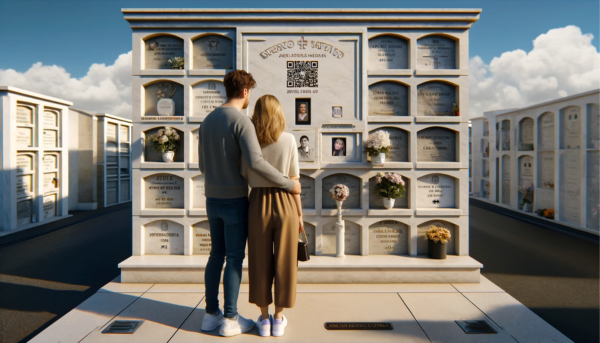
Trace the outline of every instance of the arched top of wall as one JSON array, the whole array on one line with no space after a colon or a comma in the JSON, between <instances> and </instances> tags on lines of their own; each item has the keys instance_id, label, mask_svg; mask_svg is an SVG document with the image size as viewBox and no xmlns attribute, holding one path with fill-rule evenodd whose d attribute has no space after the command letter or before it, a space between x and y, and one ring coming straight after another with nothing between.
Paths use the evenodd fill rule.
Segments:
<instances>
[{"instance_id":1,"label":"arched top of wall","mask_svg":"<svg viewBox=\"0 0 600 343\"><path fill-rule=\"evenodd\" d=\"M175 80L165 79L159 79L157 80L153 80L146 83L141 86L146 87L156 83L163 82L172 82L177 84L183 86L183 84Z\"/></svg>"},{"instance_id":2,"label":"arched top of wall","mask_svg":"<svg viewBox=\"0 0 600 343\"><path fill-rule=\"evenodd\" d=\"M181 40L185 40L183 38L177 35L172 33L160 32L161 33L157 33L151 34L142 38L142 39L144 42L150 39L162 36L169 36L181 39Z\"/></svg>"},{"instance_id":3,"label":"arched top of wall","mask_svg":"<svg viewBox=\"0 0 600 343\"><path fill-rule=\"evenodd\" d=\"M410 87L410 85L409 84L399 80L387 79L385 80L380 80L369 84L369 87L383 83L395 83L406 87Z\"/></svg>"},{"instance_id":4,"label":"arched top of wall","mask_svg":"<svg viewBox=\"0 0 600 343\"><path fill-rule=\"evenodd\" d=\"M460 86L456 83L453 82L449 80L439 79L430 79L432 80L427 80L417 84L417 88L418 88L423 85L430 83L436 82L445 83L457 87L455 88L460 88Z\"/></svg>"},{"instance_id":5,"label":"arched top of wall","mask_svg":"<svg viewBox=\"0 0 600 343\"><path fill-rule=\"evenodd\" d=\"M207 33L203 33L199 35L192 37L191 40L192 42L198 39L209 36L217 36L231 40L233 43L233 39L225 35L218 33L209 32Z\"/></svg>"},{"instance_id":6,"label":"arched top of wall","mask_svg":"<svg viewBox=\"0 0 600 343\"><path fill-rule=\"evenodd\" d=\"M451 39L455 41L456 43L460 42L460 38L456 36L446 33L426 33L428 34L423 34L423 35L416 38L416 40L417 42L422 39L428 37L434 36L438 36Z\"/></svg>"}]
</instances>

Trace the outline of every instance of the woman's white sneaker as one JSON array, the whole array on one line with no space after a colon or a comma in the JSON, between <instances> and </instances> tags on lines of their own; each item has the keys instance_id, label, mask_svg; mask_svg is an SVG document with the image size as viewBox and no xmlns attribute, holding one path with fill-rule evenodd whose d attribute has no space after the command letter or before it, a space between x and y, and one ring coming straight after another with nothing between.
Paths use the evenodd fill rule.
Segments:
<instances>
[{"instance_id":1,"label":"woman's white sneaker","mask_svg":"<svg viewBox=\"0 0 600 343\"><path fill-rule=\"evenodd\" d=\"M222 336L228 337L238 335L242 333L250 331L255 325L254 321L245 318L238 314L235 318L229 318L223 317L223 323L218 333Z\"/></svg>"},{"instance_id":2,"label":"woman's white sneaker","mask_svg":"<svg viewBox=\"0 0 600 343\"><path fill-rule=\"evenodd\" d=\"M258 326L260 336L265 337L271 336L271 327L273 319L272 315L269 316L269 318L262 320L262 315L260 315L257 320L256 323L257 328Z\"/></svg>"},{"instance_id":3,"label":"woman's white sneaker","mask_svg":"<svg viewBox=\"0 0 600 343\"><path fill-rule=\"evenodd\" d=\"M282 318L281 320L277 319L274 319L273 322L272 332L273 336L282 336L284 333L284 329L287 325L287 321L286 317L282 313Z\"/></svg>"},{"instance_id":4,"label":"woman's white sneaker","mask_svg":"<svg viewBox=\"0 0 600 343\"><path fill-rule=\"evenodd\" d=\"M221 326L223 319L223 313L219 308L219 312L216 314L210 315L212 314L205 313L202 323L201 330L204 331L212 331Z\"/></svg>"}]
</instances>

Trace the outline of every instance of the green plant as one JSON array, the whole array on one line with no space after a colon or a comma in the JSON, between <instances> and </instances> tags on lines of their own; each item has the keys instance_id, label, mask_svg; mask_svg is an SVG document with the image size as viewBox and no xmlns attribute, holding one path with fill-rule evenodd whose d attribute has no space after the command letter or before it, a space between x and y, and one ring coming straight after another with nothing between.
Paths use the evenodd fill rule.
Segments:
<instances>
[{"instance_id":1,"label":"green plant","mask_svg":"<svg viewBox=\"0 0 600 343\"><path fill-rule=\"evenodd\" d=\"M392 172L392 173L387 172L383 175L379 172L376 177L377 182L375 186L375 190L377 191L378 195L384 198L394 199L399 197L403 197L405 193L404 182L401 175Z\"/></svg>"},{"instance_id":2,"label":"green plant","mask_svg":"<svg viewBox=\"0 0 600 343\"><path fill-rule=\"evenodd\" d=\"M185 62L183 57L174 57L170 59L169 58L168 62L171 66L172 69L183 69L184 65L184 61Z\"/></svg>"},{"instance_id":3,"label":"green plant","mask_svg":"<svg viewBox=\"0 0 600 343\"><path fill-rule=\"evenodd\" d=\"M180 137L176 130L176 129L167 126L162 129L160 129L154 134L150 135L147 139L153 143L153 147L155 151L164 153L168 151L175 151L179 147L180 143Z\"/></svg>"}]
</instances>

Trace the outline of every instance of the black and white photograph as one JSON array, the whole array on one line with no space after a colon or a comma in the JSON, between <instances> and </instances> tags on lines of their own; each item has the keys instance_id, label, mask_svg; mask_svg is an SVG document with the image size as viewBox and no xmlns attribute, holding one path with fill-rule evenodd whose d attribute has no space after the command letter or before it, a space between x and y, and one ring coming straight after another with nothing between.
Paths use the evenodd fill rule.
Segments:
<instances>
[{"instance_id":1,"label":"black and white photograph","mask_svg":"<svg viewBox=\"0 0 600 343\"><path fill-rule=\"evenodd\" d=\"M315 130L307 130L305 131L293 131L292 133L295 137L297 146L299 162L314 162L316 157L316 148L315 150L316 143Z\"/></svg>"}]
</instances>

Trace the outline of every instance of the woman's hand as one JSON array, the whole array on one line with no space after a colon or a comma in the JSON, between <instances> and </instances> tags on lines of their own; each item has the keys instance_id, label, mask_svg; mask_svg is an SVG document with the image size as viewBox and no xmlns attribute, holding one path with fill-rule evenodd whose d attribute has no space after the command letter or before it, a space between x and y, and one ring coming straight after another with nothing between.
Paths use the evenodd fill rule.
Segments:
<instances>
[{"instance_id":1,"label":"woman's hand","mask_svg":"<svg viewBox=\"0 0 600 343\"><path fill-rule=\"evenodd\" d=\"M303 218L302 215L299 215L299 233L302 233L304 230Z\"/></svg>"}]
</instances>

